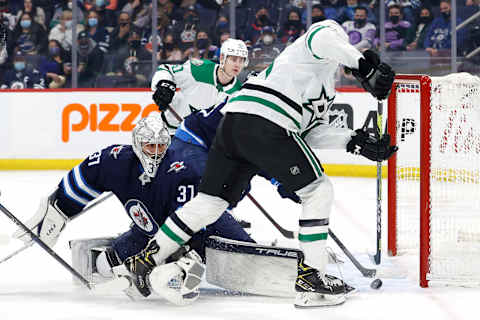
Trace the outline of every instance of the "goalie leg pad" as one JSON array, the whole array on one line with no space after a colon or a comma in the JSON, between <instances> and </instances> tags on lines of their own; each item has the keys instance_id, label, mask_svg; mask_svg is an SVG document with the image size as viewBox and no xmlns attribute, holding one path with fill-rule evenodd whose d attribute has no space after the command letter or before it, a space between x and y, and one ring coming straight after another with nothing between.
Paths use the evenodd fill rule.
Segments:
<instances>
[{"instance_id":1,"label":"goalie leg pad","mask_svg":"<svg viewBox=\"0 0 480 320\"><path fill-rule=\"evenodd\" d=\"M98 273L97 259L101 254L104 251L110 246L114 238L104 238L80 239L70 241L69 244L72 254L72 267L76 270L86 279L91 282L103 282L110 279L102 276ZM79 283L75 277L73 282Z\"/></svg>"}]
</instances>

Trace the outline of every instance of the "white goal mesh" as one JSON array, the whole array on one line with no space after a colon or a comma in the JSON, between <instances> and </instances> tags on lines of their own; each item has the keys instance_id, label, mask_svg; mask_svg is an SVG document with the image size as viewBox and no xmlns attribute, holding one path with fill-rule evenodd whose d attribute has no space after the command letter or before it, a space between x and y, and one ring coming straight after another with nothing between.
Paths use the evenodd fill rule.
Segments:
<instances>
[{"instance_id":1,"label":"white goal mesh","mask_svg":"<svg viewBox=\"0 0 480 320\"><path fill-rule=\"evenodd\" d=\"M397 76L389 103L389 122L391 134L399 147L396 157L389 162L389 250L391 254L417 251L420 246L421 286L429 286L434 282L464 285L480 285L480 78L464 73L442 77L410 76Z\"/></svg>"}]
</instances>

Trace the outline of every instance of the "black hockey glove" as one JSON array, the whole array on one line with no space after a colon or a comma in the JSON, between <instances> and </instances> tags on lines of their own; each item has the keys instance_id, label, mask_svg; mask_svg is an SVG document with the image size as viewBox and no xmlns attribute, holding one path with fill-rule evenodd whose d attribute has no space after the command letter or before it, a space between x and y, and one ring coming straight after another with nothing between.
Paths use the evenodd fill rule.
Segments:
<instances>
[{"instance_id":1,"label":"black hockey glove","mask_svg":"<svg viewBox=\"0 0 480 320\"><path fill-rule=\"evenodd\" d=\"M371 50L366 50L363 54L364 58L359 59L359 69L350 70L352 73L361 84L363 88L379 100L383 100L387 98L390 92L394 80L395 74L391 67L385 63L381 63L378 54Z\"/></svg>"},{"instance_id":2,"label":"black hockey glove","mask_svg":"<svg viewBox=\"0 0 480 320\"><path fill-rule=\"evenodd\" d=\"M154 101L159 108L160 111L165 111L168 107L172 100L176 90L176 85L173 81L167 80L161 80L157 83L156 88L156 90L153 95L152 97Z\"/></svg>"},{"instance_id":3,"label":"black hockey glove","mask_svg":"<svg viewBox=\"0 0 480 320\"><path fill-rule=\"evenodd\" d=\"M369 135L364 129L358 129L354 131L356 133L347 144L347 151L354 154L361 155L373 161L383 161L388 159L398 150L398 146L390 146L390 134L384 134L380 140L377 139Z\"/></svg>"},{"instance_id":4,"label":"black hockey glove","mask_svg":"<svg viewBox=\"0 0 480 320\"><path fill-rule=\"evenodd\" d=\"M152 256L153 254L158 253L159 249L160 249L155 239L151 239L148 243L146 248L136 255L130 257L125 260L124 264L130 274L131 280L138 290L144 297L148 297L151 293L150 285L148 276L152 272L153 268L157 265L155 261Z\"/></svg>"}]
</instances>

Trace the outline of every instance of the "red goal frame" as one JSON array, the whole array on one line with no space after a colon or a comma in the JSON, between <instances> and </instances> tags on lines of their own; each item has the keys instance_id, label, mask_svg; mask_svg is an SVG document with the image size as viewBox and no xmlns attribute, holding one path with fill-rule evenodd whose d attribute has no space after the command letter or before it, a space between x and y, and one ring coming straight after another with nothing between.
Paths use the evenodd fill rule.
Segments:
<instances>
[{"instance_id":1,"label":"red goal frame","mask_svg":"<svg viewBox=\"0 0 480 320\"><path fill-rule=\"evenodd\" d=\"M430 179L431 147L430 136L430 129L431 113L430 109L431 97L431 77L424 75L397 75L393 84L391 93L388 99L388 131L391 136L392 144L397 144L397 118L396 113L397 107L397 91L407 92L411 89L399 89L399 84L406 83L417 83L419 87L411 92L420 93L420 105L417 107L421 108L420 117L420 181L420 279L420 287L428 287L427 273L429 268L430 236ZM397 199L396 192L396 154L388 160L388 254L395 257L397 255L396 214L396 203Z\"/></svg>"}]
</instances>

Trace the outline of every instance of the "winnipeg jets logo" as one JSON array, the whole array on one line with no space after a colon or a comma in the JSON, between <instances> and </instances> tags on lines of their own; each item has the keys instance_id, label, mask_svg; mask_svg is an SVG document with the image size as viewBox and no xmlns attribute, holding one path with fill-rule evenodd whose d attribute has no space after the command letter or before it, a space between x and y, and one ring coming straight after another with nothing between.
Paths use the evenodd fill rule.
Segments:
<instances>
[{"instance_id":1,"label":"winnipeg jets logo","mask_svg":"<svg viewBox=\"0 0 480 320\"><path fill-rule=\"evenodd\" d=\"M183 161L176 161L171 164L169 170L166 172L169 173L173 171L176 173L177 173L181 170L186 168Z\"/></svg>"},{"instance_id":2,"label":"winnipeg jets logo","mask_svg":"<svg viewBox=\"0 0 480 320\"><path fill-rule=\"evenodd\" d=\"M123 146L117 146L113 148L112 148L110 152L110 154L114 159L118 159L118 156L121 151L123 148Z\"/></svg>"},{"instance_id":3,"label":"winnipeg jets logo","mask_svg":"<svg viewBox=\"0 0 480 320\"><path fill-rule=\"evenodd\" d=\"M126 210L133 221L138 227L148 233L155 233L158 229L158 224L154 220L147 208L142 202L136 199L131 199L126 202L125 206Z\"/></svg>"}]
</instances>

